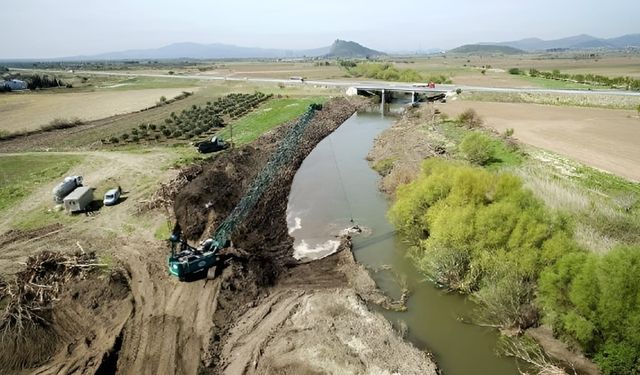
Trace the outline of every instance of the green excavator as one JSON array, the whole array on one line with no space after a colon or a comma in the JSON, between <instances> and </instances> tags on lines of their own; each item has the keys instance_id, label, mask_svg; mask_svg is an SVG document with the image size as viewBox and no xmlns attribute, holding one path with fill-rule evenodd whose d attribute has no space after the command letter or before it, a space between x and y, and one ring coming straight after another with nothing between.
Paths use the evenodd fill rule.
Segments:
<instances>
[{"instance_id":1,"label":"green excavator","mask_svg":"<svg viewBox=\"0 0 640 375\"><path fill-rule=\"evenodd\" d=\"M231 236L235 229L251 212L263 194L270 186L274 178L284 166L288 163L298 147L301 137L317 111L322 109L322 104L311 104L307 110L285 136L262 170L256 177L239 202L216 230L211 238L206 239L197 247L192 247L182 235L179 223L175 226L169 240L171 247L171 252L168 258L169 273L183 281L206 273L207 278L214 278L218 260L218 254L221 249L228 247L231 243Z\"/></svg>"}]
</instances>

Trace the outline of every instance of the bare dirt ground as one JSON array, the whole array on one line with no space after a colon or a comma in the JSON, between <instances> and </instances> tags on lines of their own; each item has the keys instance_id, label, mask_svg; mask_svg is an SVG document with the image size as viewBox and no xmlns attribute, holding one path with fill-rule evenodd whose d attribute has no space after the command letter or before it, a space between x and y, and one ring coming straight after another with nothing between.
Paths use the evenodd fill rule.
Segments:
<instances>
[{"instance_id":1,"label":"bare dirt ground","mask_svg":"<svg viewBox=\"0 0 640 375\"><path fill-rule=\"evenodd\" d=\"M326 104L309 126L297 151L290 163L280 170L274 184L264 195L250 216L233 236L234 248L221 252L225 267L219 267L217 279L182 282L169 276L166 268L167 244L153 238L153 231L163 219L162 209L139 210L151 194L130 193L130 198L115 208L122 211L108 216L106 210L82 223L54 225L29 231L0 234L0 250L5 264L14 264L25 256L21 249L35 252L44 248L66 251L75 250L80 243L86 249L113 258L111 272L66 289L54 306L55 314L53 322L55 350L45 359L33 360L22 373L52 374L56 373L189 374L227 373L272 374L328 373L341 374L379 373L436 374L435 365L427 354L404 342L383 318L368 311L365 301L400 310L403 304L394 303L378 292L365 270L353 261L348 240L343 241L343 251L318 262L300 264L292 258L292 239L287 235L286 208L290 185L296 170L315 145L351 115L358 104L336 99ZM220 154L202 166L200 175L186 182L176 198L175 210L178 220L193 240L209 233L229 213L249 183L266 162L290 124L274 130L252 144ZM154 155L129 155L140 165L139 171L128 173L148 188L175 175L175 171L165 171L155 178L144 178L144 173L157 173L158 165L152 165ZM94 157L104 163L106 155L97 152Z\"/></svg>"},{"instance_id":2,"label":"bare dirt ground","mask_svg":"<svg viewBox=\"0 0 640 375\"><path fill-rule=\"evenodd\" d=\"M525 143L553 151L592 166L635 181L640 181L640 131L640 119L634 111L622 110L587 108L515 103L498 103L463 101L452 101L438 105L439 109L451 116L456 116L468 108L474 108L485 121L485 125L501 132L509 128L515 129L514 137Z\"/></svg>"},{"instance_id":3,"label":"bare dirt ground","mask_svg":"<svg viewBox=\"0 0 640 375\"><path fill-rule=\"evenodd\" d=\"M193 88L184 89L180 88L166 88L164 89L151 89L120 91L106 91L71 93L23 93L0 96L0 130L10 132L37 129L41 126L47 124L54 119L59 118L65 119L78 118L87 121L95 120L119 114L129 113L153 106L159 101L160 97L164 96L168 99L175 97L183 91L193 91Z\"/></svg>"}]
</instances>

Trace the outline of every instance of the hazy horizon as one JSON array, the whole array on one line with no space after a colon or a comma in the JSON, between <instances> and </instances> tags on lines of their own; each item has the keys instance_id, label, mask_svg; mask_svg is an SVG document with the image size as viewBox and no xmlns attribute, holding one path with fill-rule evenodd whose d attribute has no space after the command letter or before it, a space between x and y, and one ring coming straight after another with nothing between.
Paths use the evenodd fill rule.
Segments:
<instances>
[{"instance_id":1,"label":"hazy horizon","mask_svg":"<svg viewBox=\"0 0 640 375\"><path fill-rule=\"evenodd\" d=\"M391 3L379 1L349 1L326 0L322 4L302 5L298 1L282 0L265 2L247 1L219 4L203 1L174 2L143 0L132 2L121 0L96 3L77 0L48 1L22 0L7 7L3 21L0 25L0 35L10 35L4 38L0 58L8 59L27 58L51 58L97 54L124 50L156 48L182 42L234 44L238 46L283 49L310 49L328 46L336 39L352 40L374 49L389 52L425 50L433 48L449 49L463 44L506 41L532 37L555 39L584 33L605 39L639 32L636 17L640 12L640 1L589 2L572 0L562 2L543 0L530 4L500 0L477 1L463 0L454 4L432 1L402 0Z\"/></svg>"}]
</instances>

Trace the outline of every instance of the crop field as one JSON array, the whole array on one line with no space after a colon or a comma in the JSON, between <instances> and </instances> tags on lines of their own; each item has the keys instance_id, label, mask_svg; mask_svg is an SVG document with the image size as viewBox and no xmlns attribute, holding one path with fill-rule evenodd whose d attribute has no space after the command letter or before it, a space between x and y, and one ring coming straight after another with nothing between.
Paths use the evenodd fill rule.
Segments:
<instances>
[{"instance_id":1,"label":"crop field","mask_svg":"<svg viewBox=\"0 0 640 375\"><path fill-rule=\"evenodd\" d=\"M514 137L526 143L556 152L587 164L636 181L640 181L640 143L640 134L637 130L640 125L640 119L635 111L554 106L518 103L500 103L456 101L439 106L441 110L451 116L457 116L468 108L474 108L485 121L486 125L501 132L511 128L515 130Z\"/></svg>"},{"instance_id":2,"label":"crop field","mask_svg":"<svg viewBox=\"0 0 640 375\"><path fill-rule=\"evenodd\" d=\"M193 91L193 88L157 88L149 89L118 91L108 91L69 93L40 93L6 94L0 96L0 131L9 132L38 129L57 118L67 119L78 118L85 121L95 120L119 114L123 114L136 111L153 106L163 97L170 99L179 95L184 91Z\"/></svg>"}]
</instances>

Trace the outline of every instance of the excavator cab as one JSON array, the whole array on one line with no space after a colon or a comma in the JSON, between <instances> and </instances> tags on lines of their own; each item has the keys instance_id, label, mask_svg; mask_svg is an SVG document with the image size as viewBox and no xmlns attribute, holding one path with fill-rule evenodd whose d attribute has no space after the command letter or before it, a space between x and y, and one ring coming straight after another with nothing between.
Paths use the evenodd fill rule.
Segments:
<instances>
[{"instance_id":1,"label":"excavator cab","mask_svg":"<svg viewBox=\"0 0 640 375\"><path fill-rule=\"evenodd\" d=\"M170 274L179 278L180 281L184 281L187 277L201 273L207 273L207 277L212 278L215 274L215 268L217 261L217 254L219 247L217 243L211 239L205 241L197 248L193 247L182 237L180 228L177 223L169 239L171 246L171 252L168 258L168 266Z\"/></svg>"}]
</instances>

